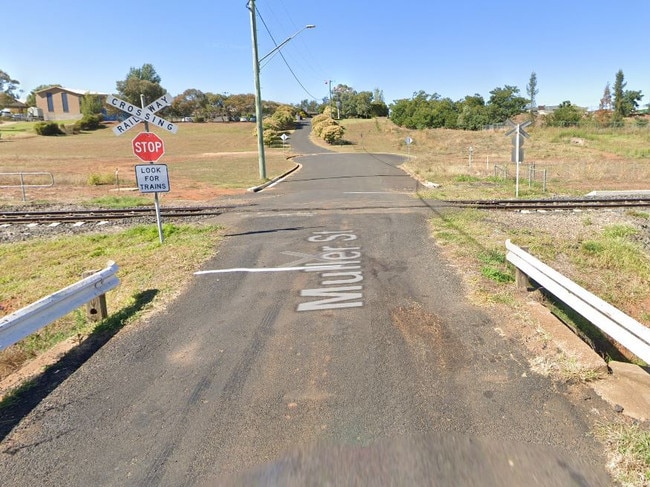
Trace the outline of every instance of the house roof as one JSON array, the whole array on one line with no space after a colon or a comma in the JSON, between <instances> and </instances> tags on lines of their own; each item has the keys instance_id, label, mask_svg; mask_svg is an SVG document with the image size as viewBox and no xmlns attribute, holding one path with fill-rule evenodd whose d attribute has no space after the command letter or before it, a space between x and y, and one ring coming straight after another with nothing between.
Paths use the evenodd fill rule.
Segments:
<instances>
[{"instance_id":1,"label":"house roof","mask_svg":"<svg viewBox=\"0 0 650 487\"><path fill-rule=\"evenodd\" d=\"M18 100L15 100L15 101L8 103L5 106L5 108L16 108L20 109L25 108L28 106L26 104Z\"/></svg>"},{"instance_id":2,"label":"house roof","mask_svg":"<svg viewBox=\"0 0 650 487\"><path fill-rule=\"evenodd\" d=\"M72 89L59 86L49 86L51 87L44 88L35 92L35 93L39 93L49 91L55 89L68 92L74 94L82 96L86 94L96 95L101 96L108 96L108 94L104 93L86 90Z\"/></svg>"}]
</instances>

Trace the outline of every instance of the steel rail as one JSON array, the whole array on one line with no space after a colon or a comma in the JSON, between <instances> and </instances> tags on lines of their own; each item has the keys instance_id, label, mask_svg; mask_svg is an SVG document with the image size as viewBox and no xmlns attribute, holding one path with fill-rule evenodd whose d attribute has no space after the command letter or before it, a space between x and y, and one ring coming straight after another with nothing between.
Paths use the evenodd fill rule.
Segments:
<instances>
[{"instance_id":1,"label":"steel rail","mask_svg":"<svg viewBox=\"0 0 650 487\"><path fill-rule=\"evenodd\" d=\"M22 211L0 212L0 223L24 223L86 221L94 221L126 219L151 216L155 216L154 208L145 208L113 209L79 210L61 210L49 211L45 210L33 211ZM222 207L175 207L177 208L162 208L161 215L167 218L179 218L197 216L210 216L222 214L226 209Z\"/></svg>"},{"instance_id":2,"label":"steel rail","mask_svg":"<svg viewBox=\"0 0 650 487\"><path fill-rule=\"evenodd\" d=\"M442 206L461 207L468 207L484 209L523 210L527 209L532 210L551 210L582 209L589 208L596 209L642 207L650 207L650 199L646 198L604 199L583 198L579 199L575 198L573 199L554 199L532 200L459 200L453 201L449 200L442 202Z\"/></svg>"}]
</instances>

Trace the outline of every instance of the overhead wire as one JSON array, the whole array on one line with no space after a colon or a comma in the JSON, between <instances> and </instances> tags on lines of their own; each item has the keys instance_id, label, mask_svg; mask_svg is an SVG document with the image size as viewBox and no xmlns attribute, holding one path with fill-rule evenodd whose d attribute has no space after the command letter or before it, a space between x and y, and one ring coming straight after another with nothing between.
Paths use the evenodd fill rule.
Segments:
<instances>
[{"instance_id":1,"label":"overhead wire","mask_svg":"<svg viewBox=\"0 0 650 487\"><path fill-rule=\"evenodd\" d=\"M292 75L295 80L298 84L308 96L310 96L313 100L318 101L318 99L314 95L309 92L302 82L295 73L291 67L283 53L279 49L276 54L279 54L283 60L286 66ZM258 16L263 24L265 29L272 41L276 48L278 44L256 5L256 11ZM274 53L264 65L260 66L260 70L265 66L276 53Z\"/></svg>"}]
</instances>

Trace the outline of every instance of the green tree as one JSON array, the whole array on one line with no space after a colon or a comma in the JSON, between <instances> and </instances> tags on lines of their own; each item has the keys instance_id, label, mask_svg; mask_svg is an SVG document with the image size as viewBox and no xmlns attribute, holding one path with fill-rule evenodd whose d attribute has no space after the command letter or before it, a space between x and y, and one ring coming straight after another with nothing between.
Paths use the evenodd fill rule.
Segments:
<instances>
[{"instance_id":1,"label":"green tree","mask_svg":"<svg viewBox=\"0 0 650 487\"><path fill-rule=\"evenodd\" d=\"M17 98L16 91L20 82L10 77L7 73L0 69L0 92L5 94L11 99L15 101Z\"/></svg>"},{"instance_id":2,"label":"green tree","mask_svg":"<svg viewBox=\"0 0 650 487\"><path fill-rule=\"evenodd\" d=\"M81 100L81 112L84 117L88 117L93 115L97 115L101 113L103 108L102 100L99 96L88 93L85 93Z\"/></svg>"},{"instance_id":3,"label":"green tree","mask_svg":"<svg viewBox=\"0 0 650 487\"><path fill-rule=\"evenodd\" d=\"M525 111L525 108L528 103L528 99L519 96L519 89L514 86L505 85L502 89L498 87L490 91L491 96L487 104L489 119L489 123L501 123Z\"/></svg>"},{"instance_id":4,"label":"green tree","mask_svg":"<svg viewBox=\"0 0 650 487\"><path fill-rule=\"evenodd\" d=\"M183 117L188 117L192 116L199 117L205 117L205 109L208 103L208 98L203 92L197 89L189 89L173 98L171 108L171 112L174 116Z\"/></svg>"},{"instance_id":5,"label":"green tree","mask_svg":"<svg viewBox=\"0 0 650 487\"><path fill-rule=\"evenodd\" d=\"M354 95L352 102L354 105L354 110L357 117L366 119L371 117L371 111L372 107L373 95L370 91L362 91Z\"/></svg>"},{"instance_id":6,"label":"green tree","mask_svg":"<svg viewBox=\"0 0 650 487\"><path fill-rule=\"evenodd\" d=\"M549 126L577 126L583 117L583 111L569 101L564 101L559 106L552 114L546 117L546 124Z\"/></svg>"},{"instance_id":7,"label":"green tree","mask_svg":"<svg viewBox=\"0 0 650 487\"><path fill-rule=\"evenodd\" d=\"M536 108L536 96L539 92L537 85L537 74L533 71L530 76L529 82L526 88L527 93L529 97L530 107L530 116L533 121L537 112Z\"/></svg>"},{"instance_id":8,"label":"green tree","mask_svg":"<svg viewBox=\"0 0 650 487\"><path fill-rule=\"evenodd\" d=\"M619 122L625 117L632 115L638 108L643 95L641 91L633 90L624 90L627 84L624 80L624 75L622 70L619 70L616 75L613 91L613 117L615 121Z\"/></svg>"},{"instance_id":9,"label":"green tree","mask_svg":"<svg viewBox=\"0 0 650 487\"><path fill-rule=\"evenodd\" d=\"M466 96L464 100L459 103L458 127L467 130L478 130L488 124L488 114L484 98L478 94L471 96Z\"/></svg>"},{"instance_id":10,"label":"green tree","mask_svg":"<svg viewBox=\"0 0 650 487\"><path fill-rule=\"evenodd\" d=\"M619 69L620 70L616 73L615 82L613 88L613 117L616 121L620 121L625 115L624 96L624 90L627 84L624 80L624 75L623 71Z\"/></svg>"},{"instance_id":11,"label":"green tree","mask_svg":"<svg viewBox=\"0 0 650 487\"><path fill-rule=\"evenodd\" d=\"M374 88L373 95L371 106L371 117L387 117L389 114L389 109L384 99L383 91L378 88Z\"/></svg>"},{"instance_id":12,"label":"green tree","mask_svg":"<svg viewBox=\"0 0 650 487\"><path fill-rule=\"evenodd\" d=\"M141 106L140 94L144 95L145 104L152 102L165 94L166 90L160 85L161 79L152 64L145 64L140 68L131 67L124 80L115 82L119 97L137 106Z\"/></svg>"}]
</instances>

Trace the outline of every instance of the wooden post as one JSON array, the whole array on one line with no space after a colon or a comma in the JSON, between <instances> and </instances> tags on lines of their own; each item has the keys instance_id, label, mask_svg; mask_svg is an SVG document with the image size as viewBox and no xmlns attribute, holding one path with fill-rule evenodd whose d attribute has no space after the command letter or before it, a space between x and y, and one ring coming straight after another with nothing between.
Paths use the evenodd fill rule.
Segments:
<instances>
[{"instance_id":1,"label":"wooden post","mask_svg":"<svg viewBox=\"0 0 650 487\"><path fill-rule=\"evenodd\" d=\"M528 276L522 271L518 268L516 268L515 275L515 280L518 291L526 291L529 289L530 283Z\"/></svg>"},{"instance_id":2,"label":"wooden post","mask_svg":"<svg viewBox=\"0 0 650 487\"><path fill-rule=\"evenodd\" d=\"M91 321L97 322L102 320L108 317L106 298L105 294L103 294L86 303L85 307L86 307L87 318ZM99 271L84 271L81 278L85 278Z\"/></svg>"}]
</instances>

